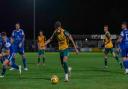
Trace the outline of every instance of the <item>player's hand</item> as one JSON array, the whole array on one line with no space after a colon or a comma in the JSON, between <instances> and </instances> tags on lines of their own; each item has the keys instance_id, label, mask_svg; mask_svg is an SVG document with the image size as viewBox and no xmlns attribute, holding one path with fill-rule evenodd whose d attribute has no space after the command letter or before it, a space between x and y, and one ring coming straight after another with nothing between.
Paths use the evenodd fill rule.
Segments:
<instances>
[{"instance_id":1,"label":"player's hand","mask_svg":"<svg viewBox=\"0 0 128 89\"><path fill-rule=\"evenodd\" d=\"M22 43L20 43L19 46L20 49L22 47Z\"/></svg>"}]
</instances>

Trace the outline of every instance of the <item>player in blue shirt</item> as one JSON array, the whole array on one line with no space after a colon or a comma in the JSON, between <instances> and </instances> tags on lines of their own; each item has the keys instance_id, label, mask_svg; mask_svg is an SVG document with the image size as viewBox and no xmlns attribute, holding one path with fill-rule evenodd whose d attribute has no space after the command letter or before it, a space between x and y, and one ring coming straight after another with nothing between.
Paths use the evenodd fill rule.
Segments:
<instances>
[{"instance_id":1,"label":"player in blue shirt","mask_svg":"<svg viewBox=\"0 0 128 89\"><path fill-rule=\"evenodd\" d=\"M18 23L16 23L15 28L16 26L16 30L13 30L12 35L13 40L14 39L15 50L16 54L18 52L22 57L23 64L24 66L24 70L28 71L26 70L28 70L27 66L26 59L24 52L24 45L25 35L23 30L21 29L20 28L20 24Z\"/></svg>"},{"instance_id":2,"label":"player in blue shirt","mask_svg":"<svg viewBox=\"0 0 128 89\"><path fill-rule=\"evenodd\" d=\"M13 52L12 51L12 55L10 50L11 46L11 43L9 39L7 37L5 32L4 32L1 34L2 38L2 51L0 55L0 57L4 58L3 59L2 72L0 77L3 78L5 75L7 66L9 65L18 70L19 70L19 71L21 75L21 66L17 66L14 62L13 64L12 61L11 62L13 55L12 56Z\"/></svg>"},{"instance_id":3,"label":"player in blue shirt","mask_svg":"<svg viewBox=\"0 0 128 89\"><path fill-rule=\"evenodd\" d=\"M1 32L0 34L0 55L2 51L2 41ZM1 57L0 58L0 62L3 63L3 61Z\"/></svg>"},{"instance_id":4,"label":"player in blue shirt","mask_svg":"<svg viewBox=\"0 0 128 89\"><path fill-rule=\"evenodd\" d=\"M120 43L121 53L123 60L123 64L125 69L125 73L128 74L128 33L127 24L125 21L124 24L123 22L121 26L122 28L122 32L121 30L119 41Z\"/></svg>"}]
</instances>

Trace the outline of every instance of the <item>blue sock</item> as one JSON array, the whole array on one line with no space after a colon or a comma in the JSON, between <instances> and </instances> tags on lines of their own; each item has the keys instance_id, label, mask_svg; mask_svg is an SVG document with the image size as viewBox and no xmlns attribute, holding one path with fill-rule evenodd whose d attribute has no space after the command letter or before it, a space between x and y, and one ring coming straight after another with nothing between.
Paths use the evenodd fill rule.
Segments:
<instances>
[{"instance_id":1,"label":"blue sock","mask_svg":"<svg viewBox=\"0 0 128 89\"><path fill-rule=\"evenodd\" d=\"M6 66L4 65L3 64L2 71L1 75L5 75L6 70Z\"/></svg>"},{"instance_id":2,"label":"blue sock","mask_svg":"<svg viewBox=\"0 0 128 89\"><path fill-rule=\"evenodd\" d=\"M25 57L22 59L24 67L25 69L27 66L26 62L26 58Z\"/></svg>"},{"instance_id":3,"label":"blue sock","mask_svg":"<svg viewBox=\"0 0 128 89\"><path fill-rule=\"evenodd\" d=\"M128 60L124 60L123 63L125 69L128 69Z\"/></svg>"},{"instance_id":4,"label":"blue sock","mask_svg":"<svg viewBox=\"0 0 128 89\"><path fill-rule=\"evenodd\" d=\"M126 69L128 69L128 60L126 60Z\"/></svg>"},{"instance_id":5,"label":"blue sock","mask_svg":"<svg viewBox=\"0 0 128 89\"><path fill-rule=\"evenodd\" d=\"M20 69L19 68L14 62L11 66L16 69Z\"/></svg>"},{"instance_id":6,"label":"blue sock","mask_svg":"<svg viewBox=\"0 0 128 89\"><path fill-rule=\"evenodd\" d=\"M15 63L15 58L12 58L12 63Z\"/></svg>"},{"instance_id":7,"label":"blue sock","mask_svg":"<svg viewBox=\"0 0 128 89\"><path fill-rule=\"evenodd\" d=\"M3 59L1 57L0 61L3 65Z\"/></svg>"}]
</instances>

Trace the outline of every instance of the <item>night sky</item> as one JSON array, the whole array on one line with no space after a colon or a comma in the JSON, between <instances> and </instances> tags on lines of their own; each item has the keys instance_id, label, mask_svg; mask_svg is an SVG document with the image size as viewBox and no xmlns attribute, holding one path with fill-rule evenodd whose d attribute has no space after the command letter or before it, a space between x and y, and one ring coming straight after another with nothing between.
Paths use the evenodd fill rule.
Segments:
<instances>
[{"instance_id":1,"label":"night sky","mask_svg":"<svg viewBox=\"0 0 128 89\"><path fill-rule=\"evenodd\" d=\"M60 20L62 23L65 29L67 29L70 33L75 34L102 34L103 32L103 25L105 24L109 24L110 26L110 32L114 34L119 34L120 30L120 25L122 21L128 21L128 7L127 2L119 0L36 0L36 34L37 34L39 30L44 30L45 34L49 37L52 33L54 29L53 26L55 21ZM28 39L32 39L33 37L33 0L1 0L0 3L0 32L3 31L9 32L8 34L9 36L11 32L14 28L14 24L19 21L22 25L22 29L23 28L26 34L26 38Z\"/></svg>"}]
</instances>

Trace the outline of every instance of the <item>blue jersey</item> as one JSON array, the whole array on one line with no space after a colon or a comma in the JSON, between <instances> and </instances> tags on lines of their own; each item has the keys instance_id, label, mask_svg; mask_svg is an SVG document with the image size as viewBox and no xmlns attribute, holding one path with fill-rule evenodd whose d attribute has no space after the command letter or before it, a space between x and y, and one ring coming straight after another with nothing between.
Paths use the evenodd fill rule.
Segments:
<instances>
[{"instance_id":1,"label":"blue jersey","mask_svg":"<svg viewBox=\"0 0 128 89\"><path fill-rule=\"evenodd\" d=\"M5 41L2 40L2 50L3 52L7 50L11 51L10 50L11 44L9 38L8 40L7 36Z\"/></svg>"},{"instance_id":2,"label":"blue jersey","mask_svg":"<svg viewBox=\"0 0 128 89\"><path fill-rule=\"evenodd\" d=\"M0 49L2 46L2 38L0 34Z\"/></svg>"},{"instance_id":3,"label":"blue jersey","mask_svg":"<svg viewBox=\"0 0 128 89\"><path fill-rule=\"evenodd\" d=\"M17 30L15 30L12 32L12 36L14 40L14 44L18 45L22 42L24 41L24 31L21 29Z\"/></svg>"},{"instance_id":4,"label":"blue jersey","mask_svg":"<svg viewBox=\"0 0 128 89\"><path fill-rule=\"evenodd\" d=\"M120 36L121 34L122 39L121 44L120 44L122 49L127 49L128 47L128 29L124 29L123 31L122 29Z\"/></svg>"}]
</instances>

